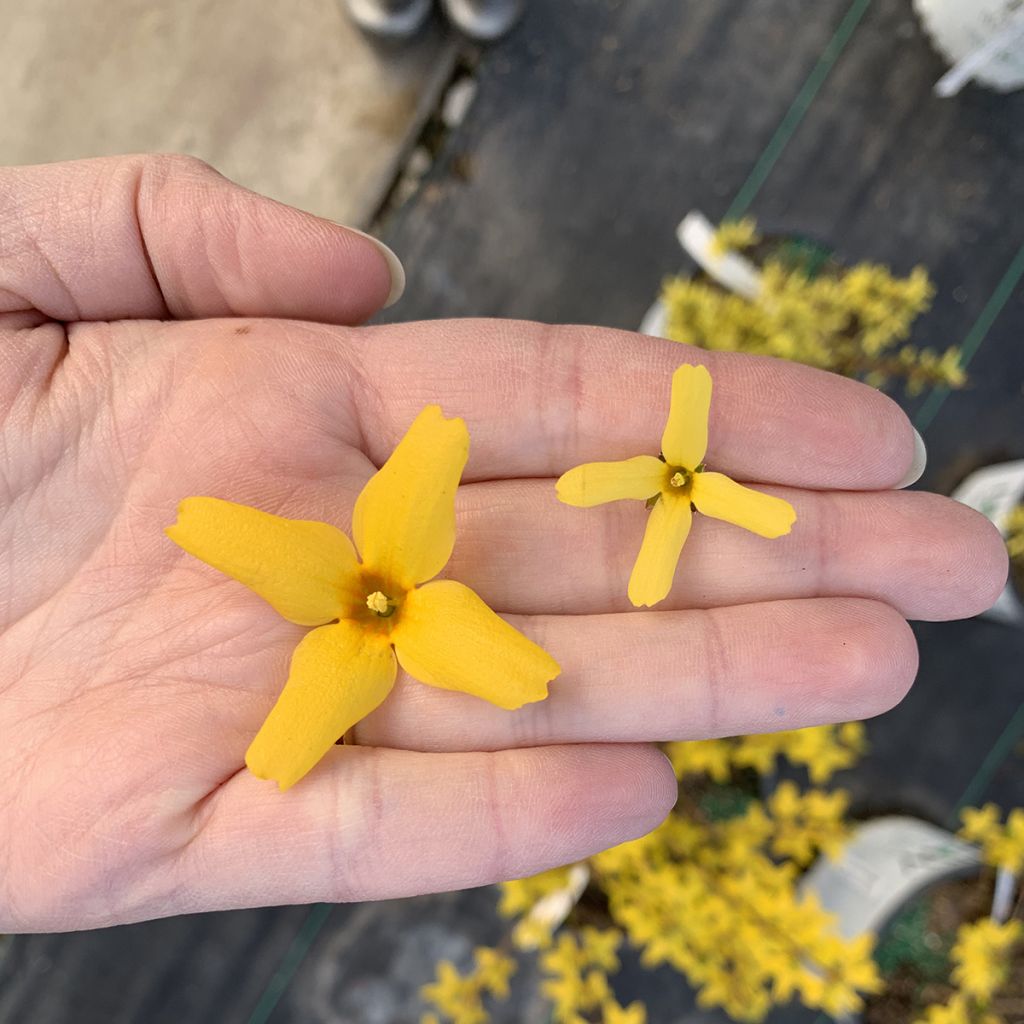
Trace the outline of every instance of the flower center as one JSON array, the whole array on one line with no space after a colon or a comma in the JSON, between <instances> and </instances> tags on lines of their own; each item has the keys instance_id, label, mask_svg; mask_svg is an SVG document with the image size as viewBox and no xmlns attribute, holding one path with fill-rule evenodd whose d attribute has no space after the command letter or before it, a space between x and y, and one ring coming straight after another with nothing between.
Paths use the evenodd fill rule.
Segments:
<instances>
[{"instance_id":1,"label":"flower center","mask_svg":"<svg viewBox=\"0 0 1024 1024\"><path fill-rule=\"evenodd\" d=\"M397 606L387 595L378 590L369 594L366 599L366 605L369 610L381 618L387 618L394 614Z\"/></svg>"},{"instance_id":2,"label":"flower center","mask_svg":"<svg viewBox=\"0 0 1024 1024\"><path fill-rule=\"evenodd\" d=\"M692 472L684 468L677 468L669 478L669 482L672 487L683 491L687 491L691 485L693 476Z\"/></svg>"}]
</instances>

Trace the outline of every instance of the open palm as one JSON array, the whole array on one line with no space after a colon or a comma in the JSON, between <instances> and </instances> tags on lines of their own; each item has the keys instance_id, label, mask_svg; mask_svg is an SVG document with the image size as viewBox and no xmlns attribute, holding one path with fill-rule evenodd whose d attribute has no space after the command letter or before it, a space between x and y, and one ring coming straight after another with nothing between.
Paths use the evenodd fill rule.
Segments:
<instances>
[{"instance_id":1,"label":"open palm","mask_svg":"<svg viewBox=\"0 0 1024 1024\"><path fill-rule=\"evenodd\" d=\"M246 193L192 160L128 158L0 172L0 538L0 930L72 929L205 909L402 895L520 876L646 832L673 802L674 778L652 741L788 728L877 714L898 700L914 677L917 653L904 617L949 618L976 613L994 600L1007 571L999 536L974 512L932 495L891 491L912 462L913 433L901 410L874 390L804 368L740 356L713 356L622 332L487 320L353 328L386 301L392 281L379 249L359 235ZM447 574L466 583L563 664L549 700L512 712L401 678L392 696L301 783L285 794L244 771L243 755L284 682L290 654L304 633L243 587L179 551L163 534L182 497L211 494L289 517L326 521L348 532L354 498L426 403L466 419L473 443L458 500L459 536ZM771 543L712 520L697 520L664 611L632 612L625 587L644 526L644 509L628 502L583 512L557 503L552 479L580 461L656 453L673 368L687 360L709 364L716 380L708 464L787 498L799 515L792 535Z\"/></svg>"}]
</instances>

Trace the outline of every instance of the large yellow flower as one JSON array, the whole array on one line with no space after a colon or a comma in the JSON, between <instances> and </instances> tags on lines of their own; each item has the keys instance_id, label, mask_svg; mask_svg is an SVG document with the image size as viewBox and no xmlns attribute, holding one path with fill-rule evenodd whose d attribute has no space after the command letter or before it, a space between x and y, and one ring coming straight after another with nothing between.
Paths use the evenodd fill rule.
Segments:
<instances>
[{"instance_id":1,"label":"large yellow flower","mask_svg":"<svg viewBox=\"0 0 1024 1024\"><path fill-rule=\"evenodd\" d=\"M469 435L462 419L445 419L437 406L425 407L383 466L368 482L355 503L352 526L355 545L338 529L325 523L283 518L213 497L190 497L179 505L177 523L166 530L169 537L188 552L251 588L291 622L316 627L295 649L286 686L245 755L247 765L258 777L276 780L284 791L308 773L346 731L384 701L394 684L398 665L421 682L482 697L507 710L547 697L547 683L559 674L558 662L493 612L470 588L451 580L430 581L447 563L455 542L455 494L468 455Z\"/></svg>"},{"instance_id":2,"label":"large yellow flower","mask_svg":"<svg viewBox=\"0 0 1024 1024\"><path fill-rule=\"evenodd\" d=\"M661 457L643 455L622 461L582 464L563 475L556 484L559 500L583 508L623 499L644 499L652 506L643 541L628 586L628 595L634 606L651 606L663 600L669 592L680 554L689 533L694 508L705 515L737 525L764 537L774 538L788 533L797 516L791 505L783 500L742 486L721 473L707 472L703 464L708 442L708 418L712 389L711 377L705 366L682 365L673 374L669 417L663 432Z\"/></svg>"}]
</instances>

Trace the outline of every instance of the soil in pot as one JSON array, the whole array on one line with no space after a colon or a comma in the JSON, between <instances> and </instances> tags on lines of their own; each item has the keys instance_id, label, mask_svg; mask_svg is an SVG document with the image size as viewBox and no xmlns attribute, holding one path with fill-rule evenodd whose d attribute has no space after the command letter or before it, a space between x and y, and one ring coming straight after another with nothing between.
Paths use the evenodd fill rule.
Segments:
<instances>
[{"instance_id":1,"label":"soil in pot","mask_svg":"<svg viewBox=\"0 0 1024 1024\"><path fill-rule=\"evenodd\" d=\"M952 880L938 885L904 907L887 927L879 942L875 956L888 986L885 992L869 999L863 1017L864 1024L910 1024L923 1016L926 1007L934 1003L946 1003L956 991L950 980L952 968L950 953L960 924L987 916L991 906L994 876L988 871L982 879ZM1010 1024L1024 1024L1024 946L1018 945L1010 971L1010 980L989 1009Z\"/></svg>"}]
</instances>

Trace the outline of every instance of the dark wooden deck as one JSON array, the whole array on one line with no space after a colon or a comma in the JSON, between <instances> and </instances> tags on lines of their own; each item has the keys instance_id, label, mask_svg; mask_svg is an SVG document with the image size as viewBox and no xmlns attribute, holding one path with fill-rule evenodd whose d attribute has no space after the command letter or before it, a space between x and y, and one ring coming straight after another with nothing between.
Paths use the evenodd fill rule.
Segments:
<instances>
[{"instance_id":1,"label":"dark wooden deck","mask_svg":"<svg viewBox=\"0 0 1024 1024\"><path fill-rule=\"evenodd\" d=\"M1000 96L970 87L956 100L938 101L929 90L943 69L911 14L909 0L687 0L577 0L572 5L532 3L528 20L511 38L485 53L476 71L480 92L465 121L444 142L439 159L414 199L388 218L385 234L410 268L409 291L391 319L492 315L634 327L666 273L681 263L673 228L683 212L698 207L714 218L749 208L767 228L800 230L830 241L846 258L928 265L940 289L933 311L919 324L918 340L939 346L969 341L974 350L967 390L910 403L929 445L928 488L947 489L966 468L1002 457L1024 458L1024 295L1017 285L1024 267L1024 95ZM290 908L190 917L92 933L17 938L0 955L0 1021L4 1024L235 1024L319 1022L414 1024L420 1012L415 993L437 956L459 957L500 931L487 890L394 903L336 908ZM919 682L905 704L868 727L874 751L846 781L865 804L907 807L944 821L963 798L1024 804L1024 632L983 621L918 626L922 660ZM624 985L650 999L653 1024L704 1019L674 979L629 971ZM515 1004L501 1019L537 1023L546 1018L528 1002Z\"/></svg>"}]
</instances>

